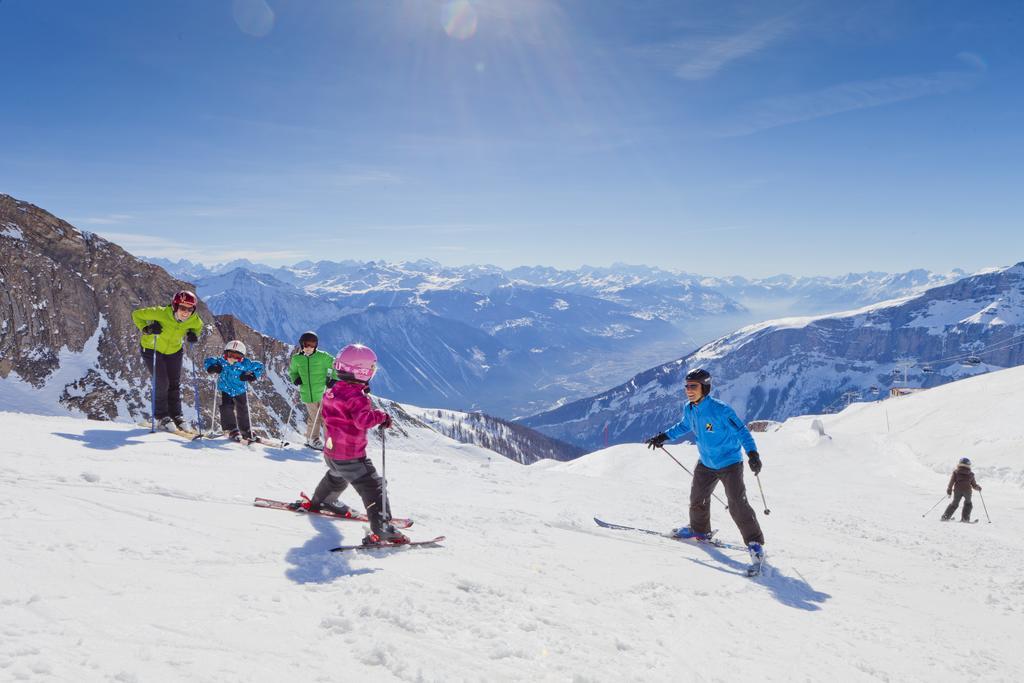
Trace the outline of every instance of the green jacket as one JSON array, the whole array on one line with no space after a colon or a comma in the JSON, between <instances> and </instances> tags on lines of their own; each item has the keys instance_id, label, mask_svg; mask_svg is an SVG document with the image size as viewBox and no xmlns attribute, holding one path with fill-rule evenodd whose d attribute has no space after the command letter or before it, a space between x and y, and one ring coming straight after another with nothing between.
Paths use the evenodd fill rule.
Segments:
<instances>
[{"instance_id":1,"label":"green jacket","mask_svg":"<svg viewBox=\"0 0 1024 683\"><path fill-rule=\"evenodd\" d=\"M171 305L140 308L133 311L132 316L133 321L140 331L151 322L158 321L163 328L156 340L156 351L166 355L170 355L176 353L182 349L182 341L187 331L191 329L198 335L203 331L203 322L199 315L195 312L183 322L176 321ZM141 344L143 348L154 349L154 335L143 334L141 338Z\"/></svg>"},{"instance_id":2,"label":"green jacket","mask_svg":"<svg viewBox=\"0 0 1024 683\"><path fill-rule=\"evenodd\" d=\"M305 403L314 403L320 401L326 389L326 382L329 372L332 379L339 379L333 367L334 358L328 353L317 349L310 357L300 353L292 357L288 374L293 384L296 378L301 378L300 392L301 400Z\"/></svg>"}]
</instances>

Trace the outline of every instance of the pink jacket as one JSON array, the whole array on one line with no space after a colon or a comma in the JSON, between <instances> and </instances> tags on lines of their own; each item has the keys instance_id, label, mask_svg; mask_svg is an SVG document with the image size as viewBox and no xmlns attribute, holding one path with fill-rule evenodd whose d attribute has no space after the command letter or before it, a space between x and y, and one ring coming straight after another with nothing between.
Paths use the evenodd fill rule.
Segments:
<instances>
[{"instance_id":1,"label":"pink jacket","mask_svg":"<svg viewBox=\"0 0 1024 683\"><path fill-rule=\"evenodd\" d=\"M373 409L371 402L366 393L368 386L344 381L339 381L323 395L322 414L328 438L324 450L325 456L337 460L350 460L366 457L367 431L385 421L388 417L385 412Z\"/></svg>"}]
</instances>

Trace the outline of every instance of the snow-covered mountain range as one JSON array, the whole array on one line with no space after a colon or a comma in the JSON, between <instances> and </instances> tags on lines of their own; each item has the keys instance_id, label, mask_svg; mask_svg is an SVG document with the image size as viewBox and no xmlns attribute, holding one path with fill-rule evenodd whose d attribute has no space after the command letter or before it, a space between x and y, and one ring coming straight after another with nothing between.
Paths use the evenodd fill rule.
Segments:
<instances>
[{"instance_id":1,"label":"snow-covered mountain range","mask_svg":"<svg viewBox=\"0 0 1024 683\"><path fill-rule=\"evenodd\" d=\"M936 283L951 282L964 274L958 271L942 275L920 270L902 274L868 273L835 277L714 278L645 266L619 265L562 270L546 267L446 266L427 260L400 263L344 261L305 262L277 268L241 260L209 268L186 261L152 260L180 276L196 277L200 294L215 311L232 314L270 335L289 340L308 328L318 331L326 348L340 347L356 338L376 348L387 348L396 361L383 375L389 394L401 400L447 408L480 408L497 415L514 416L539 412L608 387L642 369L697 348L700 340L710 339L773 314L810 314L911 294Z\"/></svg>"},{"instance_id":2,"label":"snow-covered mountain range","mask_svg":"<svg viewBox=\"0 0 1024 683\"><path fill-rule=\"evenodd\" d=\"M715 379L714 394L734 406L745 420L781 420L794 415L832 410L858 397L879 398L895 387L910 388L930 387L975 374L1024 363L1024 262L1013 266L972 276L910 296L846 312L822 316L780 319L748 326L704 346L693 353L641 373L621 385L597 395L523 420L523 424L583 447L594 448L603 442L606 428L612 443L642 440L676 423L681 413L683 375L697 365L708 369Z\"/></svg>"},{"instance_id":3,"label":"snow-covered mountain range","mask_svg":"<svg viewBox=\"0 0 1024 683\"><path fill-rule=\"evenodd\" d=\"M175 279L158 266L140 260L97 235L80 230L40 208L5 195L0 198L0 410L24 410L40 414L85 416L94 419L134 422L148 418L150 409L150 375L139 354L139 333L129 317L135 307L166 304L175 291L194 288L188 282ZM238 339L248 346L250 357L267 365L267 377L250 385L252 422L260 431L294 440L303 438L305 411L291 409L298 401L297 391L287 377L293 346L258 332L230 314L215 315L201 297L198 313L208 325L198 344L187 350L183 373L183 400L186 416L209 429L214 401L214 380L192 364L207 356L219 356L227 339ZM313 314L333 305L296 289L286 294L270 274L236 270L225 273L246 314L258 320L274 319L287 295L293 297L288 307ZM497 420L478 418L468 422L455 434L469 442L486 443L496 451L519 461L530 458L524 452L563 458L578 454L580 450L516 425L514 437L508 437L509 428ZM398 420L424 427L395 404L387 404ZM388 396L389 376L385 370L375 388ZM407 346L397 346L391 368L399 368ZM434 352L439 339L424 339L424 354ZM411 327L398 321L396 329L408 337ZM486 344L493 338L467 327ZM387 311L374 308L365 321ZM466 364L467 372L477 371L475 361ZM260 296L273 289L275 296ZM416 315L409 309L401 315Z\"/></svg>"}]
</instances>

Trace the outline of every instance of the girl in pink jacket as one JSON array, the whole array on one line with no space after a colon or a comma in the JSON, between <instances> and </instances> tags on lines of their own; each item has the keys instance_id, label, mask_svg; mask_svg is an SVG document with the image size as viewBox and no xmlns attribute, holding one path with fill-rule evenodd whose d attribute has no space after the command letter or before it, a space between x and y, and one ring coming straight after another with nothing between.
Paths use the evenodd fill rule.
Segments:
<instances>
[{"instance_id":1,"label":"girl in pink jacket","mask_svg":"<svg viewBox=\"0 0 1024 683\"><path fill-rule=\"evenodd\" d=\"M334 361L340 380L324 393L322 407L323 421L327 435L323 455L329 469L318 485L307 506L312 511L326 510L349 517L349 508L338 502L339 495L351 484L363 501L372 531L363 540L364 545L374 545L382 543L406 543L410 540L391 524L390 507L385 499L383 481L366 455L367 431L376 426L389 429L393 423L387 413L373 409L369 396L369 381L375 373L377 357L371 349L359 344L351 344L342 349Z\"/></svg>"}]
</instances>

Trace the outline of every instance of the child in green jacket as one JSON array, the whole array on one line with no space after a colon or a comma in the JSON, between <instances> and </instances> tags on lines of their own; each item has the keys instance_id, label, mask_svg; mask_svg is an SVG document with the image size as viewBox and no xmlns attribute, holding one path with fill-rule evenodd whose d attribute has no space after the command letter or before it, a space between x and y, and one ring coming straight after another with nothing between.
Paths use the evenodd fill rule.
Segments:
<instances>
[{"instance_id":1,"label":"child in green jacket","mask_svg":"<svg viewBox=\"0 0 1024 683\"><path fill-rule=\"evenodd\" d=\"M322 427L321 402L325 390L336 382L338 378L333 366L334 357L318 348L318 337L313 331L307 331L301 335L299 342L299 352L290 360L289 377L294 384L300 387L300 397L307 411L306 446L321 451L324 443L321 438Z\"/></svg>"},{"instance_id":2,"label":"child in green jacket","mask_svg":"<svg viewBox=\"0 0 1024 683\"><path fill-rule=\"evenodd\" d=\"M203 328L203 322L196 312L197 298L193 292L184 290L177 293L169 306L156 306L137 309L132 312L133 323L144 333L141 339L141 352L147 369L154 373L154 385L153 414L159 429L170 431L191 431L182 414L180 390L180 380L183 352L183 338L190 343L196 343Z\"/></svg>"}]
</instances>

